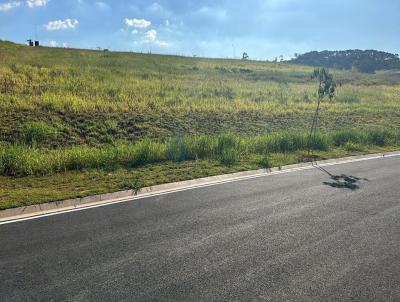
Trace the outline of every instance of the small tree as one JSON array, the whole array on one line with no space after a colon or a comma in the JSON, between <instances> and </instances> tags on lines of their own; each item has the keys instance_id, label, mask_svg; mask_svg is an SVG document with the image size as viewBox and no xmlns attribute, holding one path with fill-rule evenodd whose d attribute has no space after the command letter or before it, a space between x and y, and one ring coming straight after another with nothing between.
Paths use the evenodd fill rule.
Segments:
<instances>
[{"instance_id":1,"label":"small tree","mask_svg":"<svg viewBox=\"0 0 400 302\"><path fill-rule=\"evenodd\" d=\"M308 142L309 147L308 154L310 155L316 135L318 123L318 118L321 101L327 96L331 101L335 95L336 85L334 82L333 77L326 68L318 68L314 70L311 76L311 79L316 79L318 82L318 94L317 107L313 117L313 120L309 135Z\"/></svg>"},{"instance_id":2,"label":"small tree","mask_svg":"<svg viewBox=\"0 0 400 302\"><path fill-rule=\"evenodd\" d=\"M246 53L248 52L244 52L242 56L242 60L248 60L249 58L248 54Z\"/></svg>"}]
</instances>

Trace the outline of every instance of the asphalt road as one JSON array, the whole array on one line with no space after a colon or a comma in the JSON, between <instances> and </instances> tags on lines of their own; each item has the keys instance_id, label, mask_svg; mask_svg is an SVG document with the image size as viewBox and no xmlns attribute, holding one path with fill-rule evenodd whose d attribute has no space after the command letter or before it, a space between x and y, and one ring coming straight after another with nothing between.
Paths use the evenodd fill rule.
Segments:
<instances>
[{"instance_id":1,"label":"asphalt road","mask_svg":"<svg viewBox=\"0 0 400 302\"><path fill-rule=\"evenodd\" d=\"M0 301L259 301L400 301L400 156L325 167L326 171L314 169L258 178L186 191L93 209L4 225L0 225ZM343 174L347 177L334 177Z\"/></svg>"}]
</instances>

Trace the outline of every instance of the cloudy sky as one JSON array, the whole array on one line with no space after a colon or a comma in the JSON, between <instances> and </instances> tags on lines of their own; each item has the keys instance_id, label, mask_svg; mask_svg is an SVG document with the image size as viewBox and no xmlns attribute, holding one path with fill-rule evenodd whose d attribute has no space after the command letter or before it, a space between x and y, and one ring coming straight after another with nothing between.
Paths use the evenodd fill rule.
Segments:
<instances>
[{"instance_id":1,"label":"cloudy sky","mask_svg":"<svg viewBox=\"0 0 400 302\"><path fill-rule=\"evenodd\" d=\"M14 41L23 43L27 38L38 39L45 45L83 48L108 48L112 50L122 50L216 57L238 57L245 50L253 59L271 59L280 55L288 57L296 53L302 53L312 50L361 48L359 49L377 49L396 53L400 53L400 0L394 0L220 0L101 0L0 0L0 39Z\"/></svg>"}]
</instances>

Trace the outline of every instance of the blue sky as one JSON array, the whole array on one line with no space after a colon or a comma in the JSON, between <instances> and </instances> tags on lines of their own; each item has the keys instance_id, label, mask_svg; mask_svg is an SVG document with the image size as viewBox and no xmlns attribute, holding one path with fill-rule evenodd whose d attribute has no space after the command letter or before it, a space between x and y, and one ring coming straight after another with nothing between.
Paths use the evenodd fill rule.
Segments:
<instances>
[{"instance_id":1,"label":"blue sky","mask_svg":"<svg viewBox=\"0 0 400 302\"><path fill-rule=\"evenodd\" d=\"M38 38L44 45L90 48L100 47L115 50L122 50L216 57L239 57L245 50L253 59L272 59L280 55L288 57L296 53L303 53L311 50L364 49L376 49L396 53L400 53L400 0L246 0L240 1L184 0L136 0L132 1L122 0L0 0L0 39L22 42L29 38Z\"/></svg>"}]
</instances>

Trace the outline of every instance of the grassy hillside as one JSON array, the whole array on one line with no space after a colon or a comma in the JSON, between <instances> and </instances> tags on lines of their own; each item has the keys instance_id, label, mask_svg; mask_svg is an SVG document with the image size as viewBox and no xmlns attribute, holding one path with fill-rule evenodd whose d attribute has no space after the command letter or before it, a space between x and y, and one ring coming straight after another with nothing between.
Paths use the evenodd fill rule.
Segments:
<instances>
[{"instance_id":1,"label":"grassy hillside","mask_svg":"<svg viewBox=\"0 0 400 302\"><path fill-rule=\"evenodd\" d=\"M378 70L389 70L400 69L400 62L399 55L397 55L385 52L373 50L359 50L334 51L324 51L320 52L314 51L299 55L295 58L289 61L291 63L330 68L345 69L350 70L354 69L366 73L374 73Z\"/></svg>"},{"instance_id":2,"label":"grassy hillside","mask_svg":"<svg viewBox=\"0 0 400 302\"><path fill-rule=\"evenodd\" d=\"M115 190L139 185L146 185L224 172L302 161L307 144L305 137L315 105L316 85L310 79L311 67L251 61L210 59L50 48L32 48L0 41L0 176L0 208ZM400 73L394 71L382 72L372 75L353 72L331 70L340 84L334 101L323 103L321 114L321 134L315 147L322 157L397 148L399 143L400 115ZM56 186L51 175L67 179L76 177L73 171L96 174L97 182L77 187L71 184L61 196L48 188ZM121 175L112 186L100 186L116 175ZM191 167L191 172L177 172L175 168L184 165ZM30 189L23 186L29 176ZM343 141L337 138L342 136L349 137Z\"/></svg>"}]
</instances>

